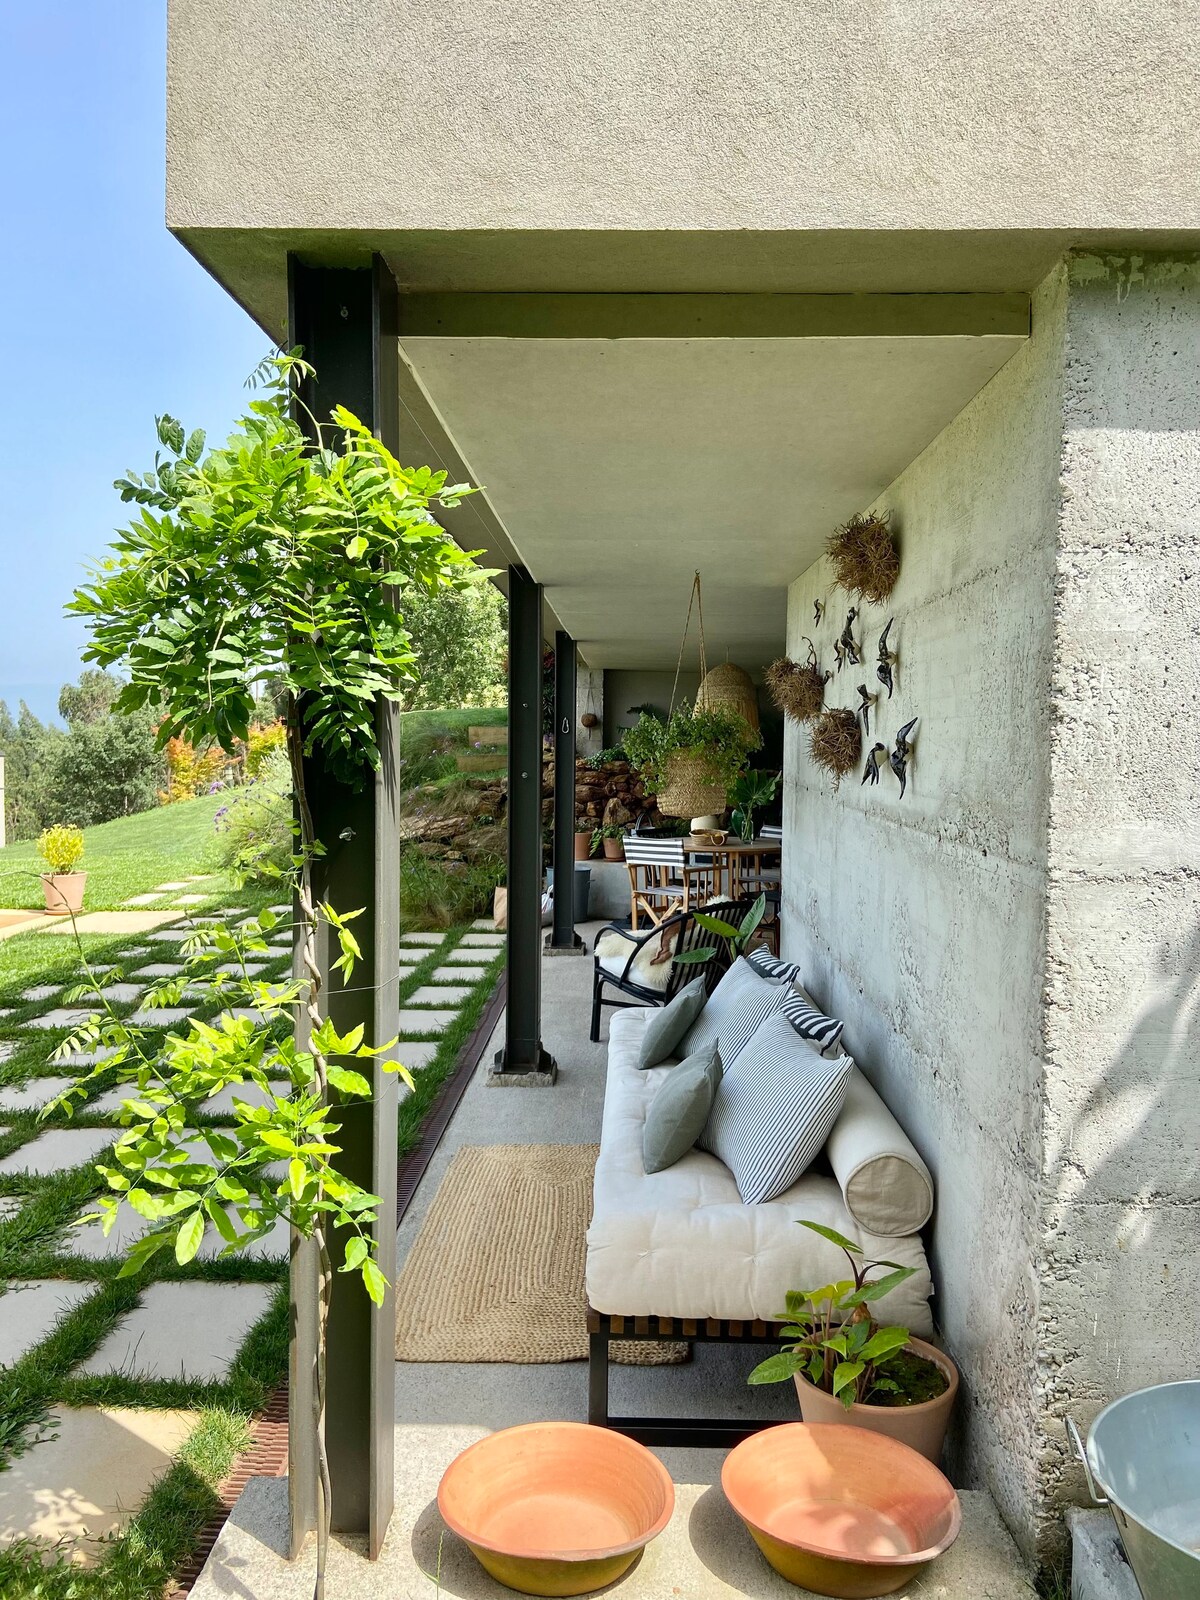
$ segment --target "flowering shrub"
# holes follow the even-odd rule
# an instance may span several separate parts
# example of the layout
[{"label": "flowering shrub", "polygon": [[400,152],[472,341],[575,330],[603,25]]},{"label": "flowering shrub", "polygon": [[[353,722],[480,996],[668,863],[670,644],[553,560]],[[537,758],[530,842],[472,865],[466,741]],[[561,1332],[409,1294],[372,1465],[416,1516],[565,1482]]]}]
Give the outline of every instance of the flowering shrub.
[{"label": "flowering shrub", "polygon": [[59,825],[44,830],[38,841],[37,850],[45,862],[49,873],[53,875],[75,872],[84,852],[84,838],[81,829],[67,825]]}]

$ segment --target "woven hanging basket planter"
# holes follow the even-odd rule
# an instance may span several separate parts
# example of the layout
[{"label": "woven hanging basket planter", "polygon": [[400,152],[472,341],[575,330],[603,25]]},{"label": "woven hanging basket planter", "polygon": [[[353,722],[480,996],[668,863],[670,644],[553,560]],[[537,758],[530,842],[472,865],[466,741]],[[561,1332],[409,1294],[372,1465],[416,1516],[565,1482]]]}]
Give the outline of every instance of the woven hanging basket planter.
[{"label": "woven hanging basket planter", "polygon": [[871,603],[880,603],[890,595],[899,575],[900,562],[891,531],[889,515],[858,515],[837,529],[828,542],[827,549],[837,585]]},{"label": "woven hanging basket planter", "polygon": [[739,666],[727,662],[714,668],[706,674],[700,684],[695,703],[696,709],[725,710],[742,717],[754,735],[760,731],[756,691],[749,674]]},{"label": "woven hanging basket planter", "polygon": [[786,657],[777,659],[768,666],[764,676],[774,703],[786,716],[797,722],[806,722],[818,715],[823,709],[826,677],[819,667],[812,642],[807,640],[810,658],[804,663],[794,661]]},{"label": "woven hanging basket planter", "polygon": [[721,782],[714,783],[709,765],[704,755],[685,751],[676,751],[665,758],[663,774],[664,781],[657,797],[659,811],[668,817],[689,818],[723,812],[727,802],[726,788]]},{"label": "woven hanging basket planter", "polygon": [[810,732],[810,754],[814,762],[834,776],[836,787],[844,776],[856,768],[861,754],[862,734],[858,716],[848,708],[838,708],[824,712],[813,721]]}]

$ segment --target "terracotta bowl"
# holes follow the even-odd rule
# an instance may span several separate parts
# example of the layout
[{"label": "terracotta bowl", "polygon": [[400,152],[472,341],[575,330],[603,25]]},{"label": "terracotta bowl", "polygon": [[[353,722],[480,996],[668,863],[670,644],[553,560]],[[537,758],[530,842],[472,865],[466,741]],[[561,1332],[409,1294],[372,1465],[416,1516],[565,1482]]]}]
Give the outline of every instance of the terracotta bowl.
[{"label": "terracotta bowl", "polygon": [[531,1423],[495,1433],[463,1451],[445,1472],[438,1490],[438,1507],[448,1528],[463,1538],[485,1569],[500,1583],[524,1593],[547,1596],[580,1595],[614,1582],[632,1565],[645,1545],[666,1527],[674,1508],[674,1486],[663,1464],[644,1447],[612,1430],[576,1423]]},{"label": "terracotta bowl", "polygon": [[960,1530],[961,1512],[956,1492],[939,1470],[907,1445],[851,1425],[792,1423],[754,1433],[728,1455],[722,1470],[722,1489],[772,1567],[791,1582],[822,1594],[857,1599],[893,1593],[952,1545]]}]

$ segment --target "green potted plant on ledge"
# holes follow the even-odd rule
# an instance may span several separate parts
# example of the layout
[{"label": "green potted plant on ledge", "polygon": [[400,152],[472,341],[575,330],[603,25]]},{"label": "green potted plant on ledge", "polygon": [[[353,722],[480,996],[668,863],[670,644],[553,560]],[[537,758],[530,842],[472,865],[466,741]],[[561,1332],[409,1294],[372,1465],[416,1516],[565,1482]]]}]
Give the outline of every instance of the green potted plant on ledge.
[{"label": "green potted plant on ledge", "polygon": [[47,914],[64,916],[78,914],[82,909],[87,873],[77,869],[84,853],[83,831],[73,826],[57,825],[42,831],[36,849],[48,868],[41,877]]},{"label": "green potted plant on ledge", "polygon": [[625,859],[623,842],[625,827],[614,824],[606,824],[594,829],[591,840],[591,850],[594,855],[602,850],[604,859],[620,862]]},{"label": "green potted plant on ledge", "polygon": [[628,758],[640,771],[648,792],[658,796],[658,808],[665,816],[690,817],[724,812],[730,789],[745,766],[748,753],[762,741],[742,717],[721,708],[678,709],[665,721],[644,711],[636,725],[625,733],[623,741]]},{"label": "green potted plant on ledge", "polygon": [[[958,1389],[958,1369],[945,1353],[897,1326],[881,1326],[872,1319],[869,1306],[912,1276],[915,1269],[884,1260],[866,1260],[860,1247],[836,1231],[808,1220],[799,1223],[838,1246],[848,1257],[851,1277],[810,1291],[788,1291],[785,1336],[796,1341],[755,1368],[747,1381],[753,1385],[795,1380],[803,1420],[808,1423],[848,1423],[896,1438],[937,1464]],[[868,1274],[878,1267],[890,1269],[883,1277],[868,1280]]]}]

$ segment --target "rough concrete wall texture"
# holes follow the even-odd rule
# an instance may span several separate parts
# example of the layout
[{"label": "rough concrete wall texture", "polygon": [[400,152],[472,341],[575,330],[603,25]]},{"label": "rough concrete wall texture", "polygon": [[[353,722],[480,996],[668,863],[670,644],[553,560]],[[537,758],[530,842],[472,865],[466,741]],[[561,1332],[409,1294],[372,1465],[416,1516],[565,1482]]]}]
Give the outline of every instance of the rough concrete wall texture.
[{"label": "rough concrete wall texture", "polygon": [[1151,1383],[1194,1376],[1200,1317],[1200,1082],[1200,797],[1196,782],[1200,759],[1200,266],[1194,261],[1083,258],[1073,260],[1067,321],[1061,502],[1056,575],[1048,853],[1043,1184],[1038,1298],[1039,1505],[1048,1516],[1055,1498],[1081,1496],[1078,1472],[1067,1466],[1061,1419],[1068,1409],[1085,1421],[1114,1396]]},{"label": "rough concrete wall texture", "polygon": [[1200,227],[1200,127],[1193,114],[1197,13],[1187,0],[1100,1],[1064,8],[1055,0],[1023,0],[1000,9],[941,0],[814,0],[450,0],[170,0],[168,216],[172,227],[349,229],[947,229]]},{"label": "rough concrete wall texture", "polygon": [[[1200,982],[1200,801],[1197,797],[1200,602],[1195,511],[1200,470],[1200,268],[1188,262],[1077,257],[1037,292],[1031,341],[876,502],[894,515],[902,554],[901,577],[887,606],[863,608],[864,669],[833,678],[827,703],[854,705],[856,683],[871,680],[878,629],[894,613],[897,692],[876,705],[883,740],[920,715],[907,796],[886,770],[876,790],[851,775],[836,793],[808,759],[804,734],[790,727],[786,761],[785,946],[810,973],[817,999],[846,1020],[846,1042],[917,1141],[938,1182],[933,1254],[940,1325],[963,1370],[967,1395],[953,1445],[961,1481],[988,1486],[1027,1555],[1057,1555],[1063,1544],[1062,1503],[1082,1498],[1082,1482],[1067,1461],[1062,1418],[1071,1409],[1085,1424],[1102,1404],[1133,1387],[1193,1374],[1200,1278],[1194,1238],[1200,1198],[1200,1103],[1195,1070]],[[793,584],[789,599],[789,653],[811,634],[827,663],[848,604],[821,561]],[[830,603],[820,629],[812,626],[814,598]]]},{"label": "rough concrete wall texture", "polygon": [[[1053,637],[1053,532],[1057,518],[1065,278],[1060,271],[1036,293],[1031,340],[876,502],[894,518],[902,557],[899,582],[884,606],[862,606],[857,628],[864,664],[844,667],[827,685],[826,704],[856,706],[861,682],[878,691],[869,735],[891,745],[901,724],[919,715],[906,795],[886,766],[877,787],[860,785],[861,766],[836,789],[809,759],[805,732],[789,724],[785,762],[784,930],[787,954],[800,961],[817,1000],[846,1021],[846,1044],[917,1142],[938,1185],[933,1254],[939,1324],[964,1374],[966,1396],[953,1443],[961,1482],[988,1485],[1014,1531],[1032,1523],[1038,1452],[1030,1394],[1036,1365],[1034,1260],[1040,1185],[1040,1027],[1048,778],[1045,742]],[[827,667],[850,603],[822,559],[791,587],[788,652],[799,659],[809,635]],[[892,700],[874,677],[878,637],[890,615],[897,662]],[[813,624],[813,600],[827,605],[821,625]]]}]

